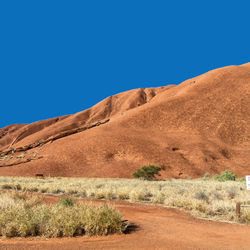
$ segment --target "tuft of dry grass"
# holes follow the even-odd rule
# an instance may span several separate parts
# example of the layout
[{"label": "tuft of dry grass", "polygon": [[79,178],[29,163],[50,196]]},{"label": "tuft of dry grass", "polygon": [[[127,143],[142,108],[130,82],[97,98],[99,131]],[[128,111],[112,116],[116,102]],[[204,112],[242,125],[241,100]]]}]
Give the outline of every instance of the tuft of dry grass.
[{"label": "tuft of dry grass", "polygon": [[[245,182],[239,181],[232,181],[220,182],[213,179],[203,179],[189,180],[191,179],[179,180],[172,179],[157,181],[149,181],[133,179],[113,179],[91,178],[46,178],[42,179],[18,177],[0,177],[0,187],[10,189],[14,189],[18,186],[19,190],[55,194],[59,195],[64,194],[76,197],[102,199],[111,199],[128,200],[132,202],[137,202],[159,204],[169,207],[173,207],[183,209],[190,212],[194,216],[202,218],[225,221],[238,222],[235,213],[235,204],[238,202],[250,202],[250,192],[246,190]],[[243,214],[245,223],[250,223],[249,219],[248,210]]]},{"label": "tuft of dry grass", "polygon": [[107,205],[99,206],[95,206],[91,204],[84,204],[68,198],[65,198],[56,204],[48,206],[43,201],[41,197],[18,191],[14,192],[9,192],[1,193],[0,200],[0,236],[7,237],[20,237],[35,236],[56,237],[71,237],[81,235],[104,235],[116,233],[121,233],[126,229],[126,225],[121,221],[122,215],[112,207]]}]

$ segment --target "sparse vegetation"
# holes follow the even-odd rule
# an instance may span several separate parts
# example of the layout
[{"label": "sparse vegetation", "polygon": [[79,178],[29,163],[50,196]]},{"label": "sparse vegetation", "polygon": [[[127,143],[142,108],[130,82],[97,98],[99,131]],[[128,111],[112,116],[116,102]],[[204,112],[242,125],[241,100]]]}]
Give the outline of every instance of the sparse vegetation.
[{"label": "sparse vegetation", "polygon": [[206,174],[205,172],[204,179],[209,180],[211,177],[210,173],[207,172]]},{"label": "sparse vegetation", "polygon": [[48,206],[44,203],[42,198],[36,195],[31,195],[27,193],[15,191],[13,192],[1,193],[0,200],[0,236],[7,237],[21,237],[34,236],[57,237],[69,237],[81,235],[104,235],[116,233],[121,233],[126,229],[126,225],[121,220],[122,215],[112,207],[106,205],[102,206],[87,205],[68,198],[64,198],[59,202],[57,204]]},{"label": "sparse vegetation", "polygon": [[59,203],[59,204],[67,207],[74,206],[76,201],[74,199],[66,197],[67,198],[62,198]]},{"label": "sparse vegetation", "polygon": [[151,165],[144,166],[140,169],[137,169],[136,172],[133,173],[133,177],[136,178],[137,178],[145,180],[151,180],[155,178],[155,174],[156,175],[160,176],[159,172],[162,170],[162,167],[158,166],[156,166],[149,164]]},{"label": "sparse vegetation", "polygon": [[[164,206],[183,209],[198,217],[216,220],[231,221],[237,221],[235,213],[235,202],[250,203],[250,192],[246,190],[246,183],[240,180],[222,182],[214,180],[214,177],[208,180],[200,179],[195,179],[191,180],[187,179],[174,179],[151,181],[132,179],[119,179],[85,178],[44,178],[44,179],[17,177],[0,177],[0,188],[8,188],[7,192],[12,189],[18,189],[24,191],[31,191],[38,190],[38,192],[59,195],[63,194],[72,197],[103,199],[114,199],[127,200],[133,202],[139,202],[151,204],[160,204]],[[249,209],[244,209],[243,214],[246,223],[250,223],[249,219]]]},{"label": "sparse vegetation", "polygon": [[235,173],[234,175],[231,171],[228,170],[226,170],[222,172],[221,175],[218,175],[218,174],[214,176],[214,179],[218,181],[224,182],[225,181],[235,181],[237,177]]},{"label": "sparse vegetation", "polygon": [[204,191],[198,190],[200,191],[196,192],[194,197],[197,199],[205,201],[208,203],[209,199],[209,198]]}]

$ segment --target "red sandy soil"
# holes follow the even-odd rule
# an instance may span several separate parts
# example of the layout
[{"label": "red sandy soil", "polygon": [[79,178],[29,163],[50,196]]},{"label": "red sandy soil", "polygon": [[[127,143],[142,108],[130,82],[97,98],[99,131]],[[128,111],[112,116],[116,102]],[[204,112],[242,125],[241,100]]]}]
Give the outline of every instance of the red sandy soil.
[{"label": "red sandy soil", "polygon": [[[179,85],[174,85],[156,88],[137,89],[111,96],[89,109],[75,114],[27,124],[12,125],[0,130],[0,150],[2,150],[2,156],[12,149],[24,149],[26,151],[9,153],[6,158],[0,160],[0,176],[33,176],[38,173],[47,176],[90,177],[121,177],[130,178],[135,169],[145,164],[151,163],[164,166],[166,170],[161,173],[163,178],[171,177],[176,178],[188,176],[193,177],[201,177],[207,172],[214,174],[229,169],[240,176],[249,175],[250,147],[250,63],[239,66],[231,66],[214,70],[200,76],[185,81]],[[72,131],[108,119],[107,123],[81,132],[69,135]],[[53,141],[54,137],[64,133],[68,136]],[[32,144],[38,146],[27,150],[27,146]],[[38,143],[51,138],[50,143]]]},{"label": "red sandy soil", "polygon": [[[119,201],[105,202],[107,201],[95,201],[95,203],[112,203],[117,209],[123,213],[125,219],[129,220],[139,227],[136,230],[124,235],[116,235],[97,237],[58,238],[56,239],[31,238],[0,239],[0,249],[14,249],[18,250],[41,249],[65,250],[82,249],[209,249],[223,249],[227,250],[234,249],[238,250],[243,249],[250,250],[250,227],[242,225],[209,221],[197,219],[183,212],[173,209],[166,208],[158,206],[135,204]],[[59,200],[59,197],[46,196],[47,202],[54,202]]]}]

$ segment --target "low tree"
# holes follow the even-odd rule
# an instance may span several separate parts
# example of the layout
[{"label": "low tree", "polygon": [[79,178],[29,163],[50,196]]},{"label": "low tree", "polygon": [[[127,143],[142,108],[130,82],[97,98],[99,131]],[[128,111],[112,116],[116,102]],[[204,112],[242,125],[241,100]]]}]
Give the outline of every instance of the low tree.
[{"label": "low tree", "polygon": [[137,178],[147,180],[151,180],[155,178],[155,174],[156,175],[160,176],[160,173],[159,173],[162,169],[163,168],[159,166],[155,166],[150,164],[151,165],[146,165],[141,167],[141,169],[137,169],[136,172],[135,172],[132,174],[134,178]]}]

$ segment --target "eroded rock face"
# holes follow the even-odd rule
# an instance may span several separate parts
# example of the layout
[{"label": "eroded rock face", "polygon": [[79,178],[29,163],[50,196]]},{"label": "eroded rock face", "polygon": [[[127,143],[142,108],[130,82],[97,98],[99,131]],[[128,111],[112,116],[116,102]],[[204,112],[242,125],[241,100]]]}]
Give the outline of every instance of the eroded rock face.
[{"label": "eroded rock face", "polygon": [[250,170],[248,163],[250,159],[250,63],[239,66],[232,66],[214,70],[202,75],[186,81],[179,85],[153,88],[131,90],[108,98],[89,109],[75,114],[27,124],[13,125],[0,129],[0,167],[0,175],[16,175],[33,176],[37,173],[53,176],[113,177],[131,177],[131,173],[141,165],[149,163],[166,166],[161,176],[178,178],[187,176],[196,177],[203,176],[205,172],[217,173],[228,168],[239,175],[247,174]]}]

